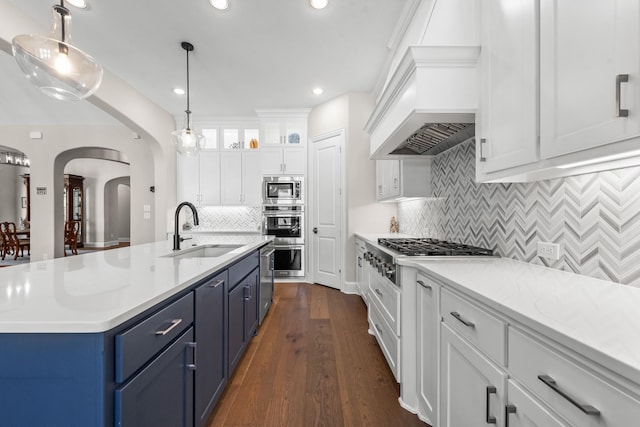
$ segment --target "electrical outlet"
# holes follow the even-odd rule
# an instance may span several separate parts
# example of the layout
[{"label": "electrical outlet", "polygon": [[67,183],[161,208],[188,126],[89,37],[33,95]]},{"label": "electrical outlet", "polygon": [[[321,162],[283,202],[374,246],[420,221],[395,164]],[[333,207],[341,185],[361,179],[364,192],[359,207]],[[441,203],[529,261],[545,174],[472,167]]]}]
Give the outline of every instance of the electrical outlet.
[{"label": "electrical outlet", "polygon": [[550,259],[557,260],[560,258],[560,245],[555,243],[545,242],[537,242],[537,254],[538,256]]}]

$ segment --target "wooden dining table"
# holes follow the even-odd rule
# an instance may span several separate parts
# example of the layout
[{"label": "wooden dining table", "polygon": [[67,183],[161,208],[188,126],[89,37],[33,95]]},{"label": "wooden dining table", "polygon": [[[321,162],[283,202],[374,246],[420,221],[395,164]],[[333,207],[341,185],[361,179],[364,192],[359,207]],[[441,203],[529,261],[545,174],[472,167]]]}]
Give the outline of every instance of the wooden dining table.
[{"label": "wooden dining table", "polygon": [[16,233],[20,238],[20,236],[24,236],[26,238],[30,238],[30,229],[18,229],[17,231],[16,229]]}]

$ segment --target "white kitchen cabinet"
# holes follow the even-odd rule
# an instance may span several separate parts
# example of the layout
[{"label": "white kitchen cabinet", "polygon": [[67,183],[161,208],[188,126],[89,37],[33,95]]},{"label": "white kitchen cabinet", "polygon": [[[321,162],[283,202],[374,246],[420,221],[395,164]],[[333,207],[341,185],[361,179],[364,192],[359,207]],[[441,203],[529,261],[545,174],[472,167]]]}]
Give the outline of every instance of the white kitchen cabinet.
[{"label": "white kitchen cabinet", "polygon": [[242,205],[257,206],[261,204],[261,180],[260,153],[256,151],[241,150],[237,151],[220,152],[221,159],[220,163],[221,183],[220,189],[222,205]]},{"label": "white kitchen cabinet", "polygon": [[262,175],[304,175],[306,171],[306,164],[307,154],[306,147],[287,147],[283,148],[277,147],[266,147],[261,150],[262,163]]},{"label": "white kitchen cabinet", "polygon": [[[541,158],[551,158],[640,136],[640,19],[640,2],[633,0],[603,1],[559,0],[540,0],[540,66],[541,108],[540,125],[541,131],[540,148]],[[619,76],[628,76],[627,81]],[[622,110],[628,110],[627,117]]]},{"label": "white kitchen cabinet", "polygon": [[440,323],[439,308],[439,296],[440,284],[418,273],[416,282],[417,298],[416,325],[417,347],[417,387],[418,409],[421,419],[426,419],[430,424],[437,425],[438,405],[438,380],[439,376],[438,349]]},{"label": "white kitchen cabinet", "polygon": [[260,120],[260,134],[262,143],[266,146],[283,145],[306,145],[307,131],[307,118],[305,113],[303,117],[288,117],[284,116],[280,117],[262,117]]},{"label": "white kitchen cabinet", "polygon": [[[260,133],[258,125],[254,123],[247,123],[245,124],[238,124],[222,126],[220,131],[222,138],[221,149],[255,149],[259,148],[260,138]],[[252,141],[255,141],[255,146],[252,146]]]},{"label": "white kitchen cabinet", "polygon": [[507,374],[443,322],[441,326],[441,363],[440,396],[441,400],[440,417],[440,425],[444,427],[477,426],[492,424],[502,426],[504,422],[503,414],[506,400],[506,390]]},{"label": "white kitchen cabinet", "polygon": [[477,174],[480,182],[485,179],[484,174],[537,161],[539,157],[537,148],[538,142],[538,41],[537,0],[481,0],[481,33],[482,47],[480,61],[481,93],[479,110],[476,116],[476,142]]},{"label": "white kitchen cabinet", "polygon": [[640,401],[630,395],[617,385],[601,377],[593,362],[581,360],[579,355],[565,355],[554,349],[554,345],[546,339],[538,340],[528,334],[510,326],[508,335],[509,349],[509,370],[512,378],[535,394],[542,404],[569,421],[569,425],[607,427],[635,425],[640,417]]},{"label": "white kitchen cabinet", "polygon": [[364,274],[366,273],[365,268],[366,262],[364,259],[364,255],[366,252],[366,247],[363,240],[359,238],[355,238],[356,256],[356,263],[355,267],[356,273],[356,289],[358,293],[362,297],[364,301],[368,304],[368,292],[365,292],[369,286],[368,279],[368,275]]},{"label": "white kitchen cabinet", "polygon": [[505,411],[505,427],[568,427],[569,425],[561,420],[549,410],[536,401],[536,399],[518,385],[512,380],[508,380],[508,404]]},{"label": "white kitchen cabinet", "polygon": [[178,155],[178,197],[180,201],[188,201],[199,206],[204,205],[220,205],[220,153],[217,151],[202,150],[197,156],[186,156]]},{"label": "white kitchen cabinet", "polygon": [[420,158],[401,160],[380,160],[376,161],[376,201],[397,201],[408,198],[423,197],[430,197],[432,188],[431,183],[431,157]]}]

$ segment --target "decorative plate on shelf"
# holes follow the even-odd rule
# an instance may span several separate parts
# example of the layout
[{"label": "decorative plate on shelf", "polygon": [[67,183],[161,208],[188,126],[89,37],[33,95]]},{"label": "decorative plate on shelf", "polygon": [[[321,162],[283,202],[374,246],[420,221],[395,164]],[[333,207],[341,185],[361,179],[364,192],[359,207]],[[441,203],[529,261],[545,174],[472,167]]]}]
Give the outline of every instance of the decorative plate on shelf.
[{"label": "decorative plate on shelf", "polygon": [[288,140],[289,144],[299,144],[300,142],[300,135],[297,133],[292,133],[288,135]]}]

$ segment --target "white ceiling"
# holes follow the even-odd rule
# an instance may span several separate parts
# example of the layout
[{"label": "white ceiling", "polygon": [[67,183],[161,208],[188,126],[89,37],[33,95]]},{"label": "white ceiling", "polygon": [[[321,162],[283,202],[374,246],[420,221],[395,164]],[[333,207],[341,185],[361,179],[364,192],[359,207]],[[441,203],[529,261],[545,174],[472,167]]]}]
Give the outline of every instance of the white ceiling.
[{"label": "white ceiling", "polygon": [[[391,53],[388,45],[403,11],[406,0],[331,0],[327,9],[320,11],[311,8],[306,0],[230,0],[231,6],[227,11],[216,11],[207,0],[87,0],[91,5],[85,12],[69,6],[73,14],[72,43],[90,54],[105,67],[175,116],[182,116],[187,98],[173,94],[172,88],[186,86],[186,53],[180,46],[181,41],[191,42],[196,48],[190,55],[191,109],[195,118],[254,115],[255,108],[311,108],[341,94],[349,92],[371,92],[385,70]],[[0,90],[3,94],[0,106],[0,124],[97,123],[113,123],[112,117],[87,102],[63,102],[47,98],[30,86],[11,57],[0,52]],[[48,31],[52,0],[3,0],[13,4]],[[317,96],[311,92],[316,85],[324,88],[324,94]]]}]

